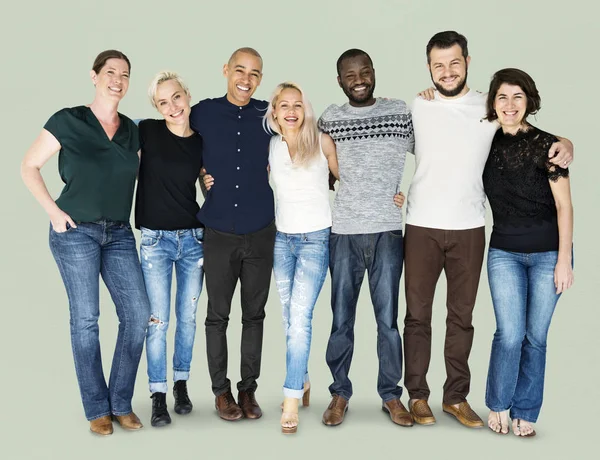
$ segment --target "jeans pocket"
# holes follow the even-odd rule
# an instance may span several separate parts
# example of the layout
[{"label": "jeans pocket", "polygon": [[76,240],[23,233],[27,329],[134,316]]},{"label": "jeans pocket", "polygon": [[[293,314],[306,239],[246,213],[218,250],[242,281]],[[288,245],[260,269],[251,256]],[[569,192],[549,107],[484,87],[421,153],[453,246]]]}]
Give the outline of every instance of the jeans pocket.
[{"label": "jeans pocket", "polygon": [[402,230],[391,230],[393,231],[389,231],[390,236],[391,236],[394,238],[401,238],[403,237],[403,233]]},{"label": "jeans pocket", "polygon": [[192,231],[195,241],[200,244],[203,244],[204,236],[204,228],[194,228],[196,229],[192,229]]},{"label": "jeans pocket", "polygon": [[327,228],[307,233],[304,234],[303,242],[315,243],[318,242],[323,244],[328,243],[331,235],[330,227]]},{"label": "jeans pocket", "polygon": [[72,227],[67,221],[66,226],[66,230],[64,231],[56,231],[53,226],[51,222],[50,225],[51,232],[59,235],[61,234],[65,234],[71,232],[75,230],[75,227]]},{"label": "jeans pocket", "polygon": [[159,231],[152,230],[141,227],[141,246],[146,247],[144,248],[149,248],[153,247],[157,245],[160,239],[161,235]]}]

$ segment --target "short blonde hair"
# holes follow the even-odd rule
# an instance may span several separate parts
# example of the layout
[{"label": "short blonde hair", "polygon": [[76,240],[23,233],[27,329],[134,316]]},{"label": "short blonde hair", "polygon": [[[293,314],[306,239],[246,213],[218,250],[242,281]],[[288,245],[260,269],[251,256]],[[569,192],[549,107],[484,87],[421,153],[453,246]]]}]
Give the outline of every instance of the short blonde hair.
[{"label": "short blonde hair", "polygon": [[184,91],[186,95],[190,95],[189,89],[180,75],[175,72],[169,71],[162,71],[157,74],[153,79],[150,84],[148,90],[148,96],[150,100],[153,107],[157,109],[155,98],[158,87],[160,84],[170,80],[175,80],[181,87]]}]

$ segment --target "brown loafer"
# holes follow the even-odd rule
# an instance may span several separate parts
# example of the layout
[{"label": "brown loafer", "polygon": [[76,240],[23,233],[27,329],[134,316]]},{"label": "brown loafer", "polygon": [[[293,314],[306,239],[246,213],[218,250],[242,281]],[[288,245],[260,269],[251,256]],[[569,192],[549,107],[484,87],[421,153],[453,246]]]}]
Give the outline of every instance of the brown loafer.
[{"label": "brown loafer", "polygon": [[413,419],[411,415],[399,399],[393,399],[382,404],[382,410],[390,415],[392,422],[398,425],[405,427],[413,427]]},{"label": "brown loafer", "polygon": [[242,411],[245,417],[249,419],[257,419],[262,416],[262,412],[260,407],[256,400],[254,391],[239,391],[238,396],[238,404]]},{"label": "brown loafer", "polygon": [[134,412],[128,414],[123,416],[114,416],[114,417],[122,428],[124,429],[133,431],[141,429],[143,425],[140,420]]},{"label": "brown loafer", "polygon": [[113,427],[111,418],[108,414],[107,416],[103,416],[96,419],[90,421],[90,431],[95,434],[103,436],[107,436],[113,434]]},{"label": "brown loafer", "polygon": [[227,421],[236,421],[241,419],[244,415],[240,406],[236,403],[230,390],[229,390],[224,393],[220,395],[215,398],[215,407],[218,412],[219,417]]},{"label": "brown loafer", "polygon": [[410,412],[414,420],[414,422],[420,425],[432,425],[436,423],[436,420],[428,404],[427,400],[422,399],[418,399],[413,402],[409,401],[409,406]]},{"label": "brown loafer", "polygon": [[453,406],[454,405],[443,404],[443,411],[453,416],[462,424],[470,428],[479,428],[484,426],[482,419],[474,412],[467,401],[464,401],[458,404],[458,409]]},{"label": "brown loafer", "polygon": [[338,395],[333,395],[332,399],[329,405],[323,415],[322,420],[323,423],[328,426],[338,426],[343,422],[345,414],[348,409],[348,402],[349,401]]}]

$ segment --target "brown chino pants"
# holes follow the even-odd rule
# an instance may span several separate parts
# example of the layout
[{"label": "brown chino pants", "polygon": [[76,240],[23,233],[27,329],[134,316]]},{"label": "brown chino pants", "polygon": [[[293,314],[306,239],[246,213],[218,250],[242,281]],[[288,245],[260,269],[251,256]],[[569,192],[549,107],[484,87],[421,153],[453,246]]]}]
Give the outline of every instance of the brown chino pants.
[{"label": "brown chino pants", "polygon": [[485,247],[485,228],[481,227],[467,230],[445,230],[406,225],[405,234],[405,286],[407,307],[404,332],[405,360],[405,384],[411,399],[428,399],[430,392],[426,378],[429,366],[431,353],[431,328],[432,306],[436,285],[443,268],[447,279],[447,312],[444,356],[447,377],[444,386],[443,402],[447,404],[456,404],[466,400],[470,385],[470,373],[468,361],[473,339],[472,313],[474,306],[479,282]]}]

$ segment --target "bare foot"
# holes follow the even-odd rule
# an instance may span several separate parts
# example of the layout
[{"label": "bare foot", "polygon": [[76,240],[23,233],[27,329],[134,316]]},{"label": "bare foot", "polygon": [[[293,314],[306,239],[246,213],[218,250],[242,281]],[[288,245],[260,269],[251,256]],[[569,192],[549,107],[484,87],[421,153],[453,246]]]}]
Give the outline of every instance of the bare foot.
[{"label": "bare foot", "polygon": [[532,423],[529,422],[522,419],[513,419],[512,423],[513,433],[517,436],[524,437],[531,436],[535,436],[535,431]]},{"label": "bare foot", "polygon": [[503,434],[507,434],[509,431],[508,411],[504,411],[500,412],[490,411],[488,418],[488,425],[490,429],[496,433]]}]

